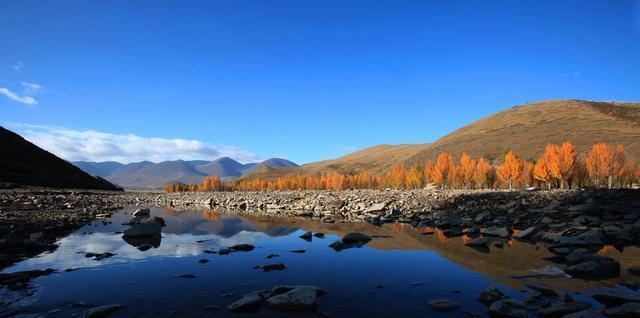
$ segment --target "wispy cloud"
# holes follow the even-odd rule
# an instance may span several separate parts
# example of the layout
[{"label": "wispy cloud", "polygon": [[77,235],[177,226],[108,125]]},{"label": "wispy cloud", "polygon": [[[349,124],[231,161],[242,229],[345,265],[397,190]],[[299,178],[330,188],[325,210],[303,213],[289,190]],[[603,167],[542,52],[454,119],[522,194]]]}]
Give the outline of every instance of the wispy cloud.
[{"label": "wispy cloud", "polygon": [[10,99],[15,101],[21,103],[28,105],[35,105],[38,103],[33,97],[29,96],[19,96],[17,93],[13,92],[7,88],[3,87],[0,87],[0,94],[4,95]]},{"label": "wispy cloud", "polygon": [[24,66],[23,61],[22,63],[21,61],[16,64],[12,66],[15,71],[20,71]]},{"label": "wispy cloud", "polygon": [[43,88],[43,86],[39,84],[27,82],[21,82],[21,84],[24,88],[24,94],[27,95],[33,95],[39,93]]},{"label": "wispy cloud", "polygon": [[7,124],[9,128],[14,130],[28,140],[66,160],[75,161],[115,161],[126,163],[148,160],[154,162],[169,160],[212,160],[220,157],[227,156],[244,163],[260,161],[260,158],[253,153],[236,147],[215,145],[197,140],[144,137],[133,134],[115,134],[91,130],[78,130],[42,125],[14,124]]}]

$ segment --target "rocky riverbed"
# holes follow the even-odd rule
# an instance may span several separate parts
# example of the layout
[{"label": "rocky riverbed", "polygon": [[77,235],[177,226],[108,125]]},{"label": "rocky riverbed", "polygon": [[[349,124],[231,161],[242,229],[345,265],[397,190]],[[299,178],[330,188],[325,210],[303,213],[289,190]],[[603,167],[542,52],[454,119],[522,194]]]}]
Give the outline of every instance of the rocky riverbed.
[{"label": "rocky riverbed", "polygon": [[[632,258],[640,240],[640,192],[633,190],[588,191],[537,191],[517,192],[401,190],[308,191],[192,193],[123,193],[39,190],[4,192],[0,194],[0,225],[2,229],[2,252],[7,264],[48,249],[54,250],[57,239],[91,221],[62,244],[56,252],[38,258],[56,260],[50,264],[68,264],[62,267],[34,266],[0,275],[0,285],[24,291],[33,277],[58,276],[81,261],[65,262],[69,257],[85,259],[89,262],[118,262],[160,248],[171,254],[181,251],[196,250],[190,261],[201,266],[213,262],[233,272],[251,268],[260,273],[270,272],[274,277],[296,271],[310,273],[324,271],[324,267],[340,264],[322,256],[329,247],[341,255],[353,255],[366,246],[397,249],[411,242],[429,237],[445,243],[430,248],[475,271],[495,273],[496,268],[522,260],[524,269],[503,271],[510,278],[524,282],[521,288],[531,291],[531,297],[522,299],[512,292],[510,296],[492,288],[473,291],[491,317],[525,317],[533,311],[542,317],[560,317],[577,312],[589,316],[631,317],[638,312],[639,295],[609,292],[603,285],[637,291],[638,281],[629,277],[640,273],[640,264]],[[284,247],[276,240],[263,246],[217,243],[207,248],[211,241],[224,238],[195,238],[185,241],[185,236],[172,233],[219,231],[224,234],[222,223],[237,234],[237,243],[249,242],[247,234],[259,227],[265,233],[290,233],[297,228],[307,231],[289,235],[297,242],[313,242],[312,249],[290,242]],[[248,302],[253,310],[262,303],[274,308],[276,300],[303,297],[310,308],[315,307],[317,294],[307,292],[315,287],[266,291],[261,287],[228,305],[231,312]],[[157,262],[169,262],[181,270],[169,278],[198,280],[201,275],[212,275],[199,267],[161,258]],[[458,311],[471,308],[452,295],[431,299],[429,306],[436,311]],[[565,280],[593,282],[598,290],[587,292],[591,297],[573,298],[565,288]],[[438,262],[404,263],[385,253],[387,262],[398,262],[397,267],[414,266],[416,270],[409,279],[422,275],[424,266],[437,266]],[[271,261],[253,263],[245,255],[259,253]],[[627,258],[613,257],[607,250],[616,249],[621,252],[630,246]],[[253,220],[248,233],[237,227],[239,220]],[[372,285],[377,289],[394,288],[394,279]],[[287,283],[315,285],[328,288],[321,281],[292,281]],[[133,240],[143,234],[155,235],[157,241]],[[239,267],[224,263],[226,259],[248,262]],[[508,255],[520,251],[533,255],[524,261],[522,256]],[[315,254],[313,261],[302,262],[308,253]],[[340,240],[334,241],[332,231],[338,231]],[[113,208],[127,207],[112,216]],[[313,262],[328,262],[316,268]],[[449,255],[453,249],[459,249],[461,253]],[[323,243],[324,233],[332,239]],[[428,254],[410,254],[419,257],[428,257]],[[271,286],[282,283],[278,280],[272,280]],[[118,243],[120,248],[104,248]],[[358,266],[357,257],[350,266]],[[589,308],[604,304],[595,311]],[[494,264],[485,268],[477,264]],[[103,240],[93,245],[90,240]],[[221,259],[210,258],[217,253]],[[301,255],[299,264],[295,255]],[[506,253],[495,252],[504,249]]]}]

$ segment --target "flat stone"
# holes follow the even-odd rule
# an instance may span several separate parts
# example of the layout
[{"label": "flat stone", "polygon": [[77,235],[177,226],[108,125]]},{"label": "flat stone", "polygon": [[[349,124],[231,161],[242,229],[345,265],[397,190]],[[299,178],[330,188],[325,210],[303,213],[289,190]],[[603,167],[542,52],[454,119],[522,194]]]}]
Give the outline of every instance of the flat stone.
[{"label": "flat stone", "polygon": [[465,245],[470,246],[487,246],[492,240],[491,238],[485,237],[477,237],[466,243],[465,244]]},{"label": "flat stone", "polygon": [[113,313],[121,308],[121,306],[117,304],[109,304],[111,305],[106,305],[95,307],[88,309],[83,313],[83,317],[88,318],[103,318],[107,317]]},{"label": "flat stone", "polygon": [[235,251],[252,251],[254,248],[254,246],[249,244],[238,244],[231,247],[231,249]]},{"label": "flat stone", "polygon": [[559,297],[559,294],[553,289],[549,287],[541,285],[535,284],[526,284],[525,286],[531,289],[541,293],[542,295],[550,297]]},{"label": "flat stone", "polygon": [[262,270],[265,272],[276,270],[280,271],[285,269],[286,267],[284,264],[280,263],[276,263],[274,264],[270,264],[262,266]]},{"label": "flat stone", "polygon": [[518,233],[513,235],[514,238],[522,240],[528,238],[536,232],[536,228],[537,227],[533,226],[521,231]]},{"label": "flat stone", "polygon": [[262,295],[263,291],[256,291],[242,297],[242,298],[234,302],[228,306],[228,309],[235,312],[241,312],[253,310],[257,309],[261,305],[263,301],[263,297]]},{"label": "flat stone", "polygon": [[604,318],[607,317],[598,311],[591,309],[587,309],[589,310],[585,310],[565,315],[561,318]]},{"label": "flat stone", "polygon": [[437,311],[444,312],[450,311],[458,308],[460,305],[456,302],[450,300],[444,299],[439,299],[435,300],[429,301],[430,306]]},{"label": "flat stone", "polygon": [[609,308],[604,311],[604,314],[609,317],[616,318],[636,318],[640,317],[640,303],[636,302],[632,302],[630,303],[626,303],[622,305],[614,307]]},{"label": "flat stone", "polygon": [[486,228],[483,232],[484,235],[491,236],[500,237],[505,238],[509,236],[510,234],[507,228],[505,227],[488,227],[490,228]]},{"label": "flat stone", "polygon": [[528,318],[528,312],[524,306],[513,301],[508,299],[505,299],[494,302],[488,309],[491,318]]},{"label": "flat stone", "polygon": [[573,265],[571,265],[566,267],[565,271],[571,275],[579,278],[590,279],[597,279],[614,278],[620,276],[620,264],[616,261],[603,261],[591,260]]},{"label": "flat stone", "polygon": [[544,308],[538,311],[540,317],[545,318],[558,318],[568,314],[574,313],[586,310],[591,308],[593,306],[589,303],[583,302],[570,302],[572,303],[567,303],[553,304],[546,308]]},{"label": "flat stone", "polygon": [[317,291],[315,287],[305,286],[299,286],[280,294],[278,294],[267,299],[267,304],[274,309],[285,310],[313,310],[317,305]]},{"label": "flat stone", "polygon": [[620,305],[625,303],[636,302],[640,302],[640,297],[632,294],[626,293],[615,293],[609,292],[605,293],[601,293],[591,296],[599,302],[607,306],[615,306]]}]

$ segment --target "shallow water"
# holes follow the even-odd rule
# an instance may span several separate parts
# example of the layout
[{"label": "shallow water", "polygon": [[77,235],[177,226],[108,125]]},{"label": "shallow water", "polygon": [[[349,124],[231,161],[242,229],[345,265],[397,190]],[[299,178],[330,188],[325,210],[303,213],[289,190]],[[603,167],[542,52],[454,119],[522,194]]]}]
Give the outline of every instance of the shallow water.
[{"label": "shallow water", "polygon": [[[268,317],[293,316],[317,316],[320,312],[332,317],[354,317],[441,317],[464,316],[464,309],[486,316],[485,307],[475,300],[481,291],[494,285],[517,300],[522,300],[529,295],[523,291],[525,283],[547,284],[578,299],[591,300],[584,295],[600,288],[623,288],[617,285],[625,281],[638,283],[638,279],[624,273],[617,280],[587,281],[575,279],[519,279],[510,277],[535,274],[532,270],[553,264],[541,258],[552,255],[542,247],[514,241],[500,249],[494,247],[487,253],[464,246],[464,237],[446,238],[439,230],[432,234],[405,224],[389,224],[379,227],[366,224],[335,223],[330,224],[301,219],[227,215],[208,211],[176,211],[152,207],[152,215],[164,217],[166,222],[160,241],[149,241],[154,247],[142,252],[134,246],[144,242],[126,242],[119,233],[128,227],[120,224],[129,221],[136,206],[117,211],[107,222],[96,221],[60,240],[58,249],[21,262],[3,270],[7,272],[51,268],[58,272],[32,280],[30,296],[2,291],[5,315],[11,309],[22,315],[37,314],[54,317],[68,317],[80,312],[85,308],[70,308],[70,304],[81,301],[90,305],[119,304],[124,307],[109,317],[196,317],[257,315]],[[232,313],[225,308],[244,294],[284,284],[297,285],[314,285],[324,288],[328,293],[320,297],[318,312],[283,313],[264,306],[255,314]],[[366,246],[336,252],[328,246],[345,234],[355,231],[376,237]],[[599,252],[618,258],[624,269],[640,259],[640,249],[628,248],[622,253],[610,247]],[[428,300],[445,298],[461,303],[461,309],[443,314],[429,307]],[[206,254],[203,250],[227,247],[242,243],[254,244],[256,249],[249,252],[235,252],[228,255]],[[272,263],[284,263],[287,267],[282,271],[263,272],[253,267]],[[314,237],[310,243],[298,237],[308,230],[327,234],[321,239]],[[117,255],[99,261],[84,256],[88,252],[98,253],[109,252]],[[174,278],[181,274],[195,274],[197,278]],[[220,310],[204,309],[208,305],[220,306]],[[278,258],[266,259],[269,254],[279,254]],[[289,252],[298,249],[306,250],[303,254]],[[200,259],[210,260],[205,264],[198,263]]]}]

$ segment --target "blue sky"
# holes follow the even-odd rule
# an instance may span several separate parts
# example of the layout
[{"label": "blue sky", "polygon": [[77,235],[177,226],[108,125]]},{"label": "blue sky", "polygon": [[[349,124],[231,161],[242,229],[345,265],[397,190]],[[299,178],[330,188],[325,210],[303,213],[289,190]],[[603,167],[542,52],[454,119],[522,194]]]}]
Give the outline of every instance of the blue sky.
[{"label": "blue sky", "polygon": [[334,157],[375,144],[428,143],[470,122],[511,106],[539,100],[572,98],[598,100],[640,101],[640,3],[632,1],[356,1],[345,0],[325,1],[18,1],[0,2],[0,123],[66,159],[117,159],[122,161],[209,158],[227,154],[244,161],[279,156],[303,163]]}]

